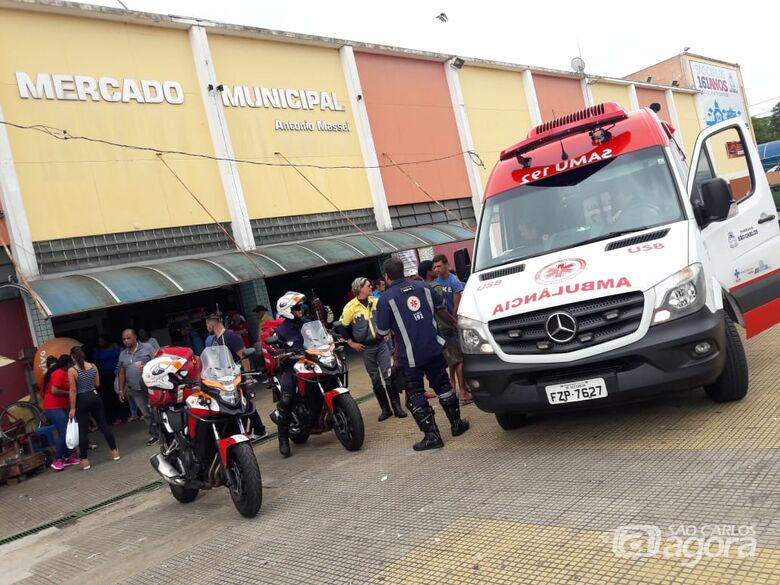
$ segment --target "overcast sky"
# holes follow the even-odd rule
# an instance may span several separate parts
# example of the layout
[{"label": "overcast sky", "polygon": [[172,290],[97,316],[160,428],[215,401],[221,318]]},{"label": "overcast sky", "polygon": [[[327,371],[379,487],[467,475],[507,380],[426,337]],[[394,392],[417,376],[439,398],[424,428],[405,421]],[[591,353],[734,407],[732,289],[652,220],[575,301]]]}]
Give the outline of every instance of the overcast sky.
[{"label": "overcast sky", "polygon": [[[780,100],[780,67],[775,46],[780,12],[777,2],[759,0],[692,2],[666,0],[619,2],[558,0],[545,2],[508,2],[504,0],[392,0],[385,2],[366,0],[300,0],[265,2],[243,0],[122,0],[128,9],[169,14],[360,41],[567,70],[573,57],[582,55],[588,73],[619,78],[682,52],[686,46],[693,53],[740,64],[751,115],[767,112]],[[121,8],[119,0],[96,0],[90,3]],[[435,17],[443,11],[449,17],[445,23]]]}]

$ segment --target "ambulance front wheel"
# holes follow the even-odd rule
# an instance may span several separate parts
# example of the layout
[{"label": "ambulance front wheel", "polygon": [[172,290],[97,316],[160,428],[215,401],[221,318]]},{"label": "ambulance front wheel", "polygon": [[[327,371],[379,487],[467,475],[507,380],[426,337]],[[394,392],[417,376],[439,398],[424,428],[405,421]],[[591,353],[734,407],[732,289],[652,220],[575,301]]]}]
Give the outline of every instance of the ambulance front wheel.
[{"label": "ambulance front wheel", "polygon": [[717,402],[727,402],[741,400],[747,394],[749,383],[748,367],[742,341],[732,320],[726,315],[725,319],[726,341],[726,363],[720,377],[712,384],[704,387],[709,397]]},{"label": "ambulance front wheel", "polygon": [[528,420],[527,414],[523,413],[495,413],[495,417],[499,425],[502,429],[507,431],[516,429],[526,425]]}]

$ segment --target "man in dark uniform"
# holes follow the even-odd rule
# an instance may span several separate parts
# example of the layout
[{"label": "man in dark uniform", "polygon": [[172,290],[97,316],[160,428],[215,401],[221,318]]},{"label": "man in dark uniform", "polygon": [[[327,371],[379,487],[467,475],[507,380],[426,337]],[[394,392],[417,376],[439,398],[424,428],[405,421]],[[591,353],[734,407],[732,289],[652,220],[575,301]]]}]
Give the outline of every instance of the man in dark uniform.
[{"label": "man in dark uniform", "polygon": [[[293,291],[289,291],[277,300],[277,314],[285,320],[274,330],[279,342],[284,349],[301,349],[304,344],[302,326],[309,321],[304,316],[304,309],[303,304],[306,299],[305,295]],[[293,372],[294,360],[283,360],[280,369],[279,378],[281,396],[277,406],[277,417],[279,448],[280,454],[285,458],[291,455],[289,440],[289,431],[292,414],[292,407],[295,391],[295,381]]]},{"label": "man in dark uniform", "polygon": [[440,338],[434,316],[437,311],[447,308],[443,296],[421,281],[405,281],[403,277],[403,263],[395,258],[391,258],[384,263],[384,272],[388,287],[379,300],[377,323],[379,335],[386,335],[392,329],[396,344],[396,371],[401,380],[396,383],[407,390],[407,405],[424,436],[421,441],[413,445],[413,449],[419,451],[443,447],[443,441],[435,422],[434,413],[425,396],[423,375],[427,378],[437,395],[451,425],[452,436],[458,436],[469,429],[469,421],[461,419],[458,397],[454,393],[446,371],[446,363],[443,353],[444,339]]}]

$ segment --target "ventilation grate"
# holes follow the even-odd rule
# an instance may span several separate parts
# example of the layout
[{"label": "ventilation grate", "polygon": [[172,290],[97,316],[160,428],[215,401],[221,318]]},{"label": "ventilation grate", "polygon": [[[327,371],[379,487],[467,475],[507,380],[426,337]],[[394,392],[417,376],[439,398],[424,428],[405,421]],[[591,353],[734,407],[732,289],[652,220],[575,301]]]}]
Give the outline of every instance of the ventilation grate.
[{"label": "ventilation grate", "polygon": [[482,281],[489,280],[500,277],[506,276],[524,271],[525,267],[525,264],[521,264],[499,269],[489,272],[483,273],[479,275],[479,280]]},{"label": "ventilation grate", "polygon": [[670,232],[669,228],[637,236],[636,236],[622,240],[611,242],[605,247],[605,251],[608,251],[644,243],[665,237]]}]

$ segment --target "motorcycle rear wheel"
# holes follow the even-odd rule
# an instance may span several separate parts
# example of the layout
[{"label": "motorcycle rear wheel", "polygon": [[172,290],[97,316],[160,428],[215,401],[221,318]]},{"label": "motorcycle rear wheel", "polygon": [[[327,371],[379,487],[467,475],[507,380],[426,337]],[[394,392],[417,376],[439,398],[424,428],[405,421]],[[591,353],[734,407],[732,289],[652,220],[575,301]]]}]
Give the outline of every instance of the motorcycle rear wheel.
[{"label": "motorcycle rear wheel", "polygon": [[262,481],[258,463],[253,450],[249,442],[242,442],[230,448],[228,452],[228,467],[234,480],[228,487],[232,501],[240,514],[248,518],[252,518],[256,516],[262,505]]},{"label": "motorcycle rear wheel", "polygon": [[196,488],[184,488],[186,487],[170,484],[169,483],[170,490],[175,499],[184,504],[193,502],[196,498],[200,490]]},{"label": "motorcycle rear wheel", "polygon": [[364,441],[364,422],[359,408],[353,397],[349,394],[342,394],[335,398],[333,404],[333,421],[334,431],[338,439],[344,448],[349,451],[356,451],[360,449]]}]

